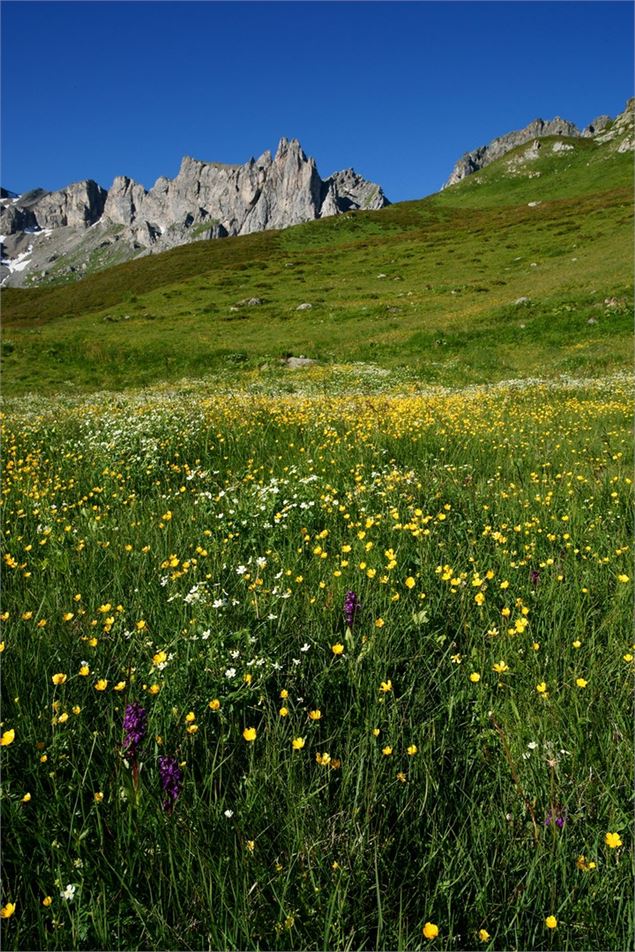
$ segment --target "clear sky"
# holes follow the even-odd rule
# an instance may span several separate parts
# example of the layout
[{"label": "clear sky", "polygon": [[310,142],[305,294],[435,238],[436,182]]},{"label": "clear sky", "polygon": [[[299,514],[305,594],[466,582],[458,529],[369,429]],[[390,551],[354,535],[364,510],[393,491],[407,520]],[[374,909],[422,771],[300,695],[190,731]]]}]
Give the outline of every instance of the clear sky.
[{"label": "clear sky", "polygon": [[582,127],[601,112],[616,116],[633,90],[633,5],[628,2],[260,2],[3,2],[2,7],[2,185],[18,193],[37,186],[52,189],[89,177],[109,188],[114,176],[123,173],[150,187],[159,175],[175,176],[184,153],[208,161],[241,163],[276,145],[281,136],[298,138],[306,153],[315,157],[322,177],[349,166],[382,185],[391,201],[417,198],[439,189],[461,154],[536,118],[566,117]]}]

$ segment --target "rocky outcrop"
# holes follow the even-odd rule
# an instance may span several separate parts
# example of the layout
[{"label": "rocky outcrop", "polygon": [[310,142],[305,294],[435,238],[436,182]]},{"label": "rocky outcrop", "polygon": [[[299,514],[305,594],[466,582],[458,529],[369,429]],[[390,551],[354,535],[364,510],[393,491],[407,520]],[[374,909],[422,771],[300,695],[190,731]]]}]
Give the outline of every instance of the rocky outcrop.
[{"label": "rocky outcrop", "polygon": [[536,119],[520,130],[514,131],[496,138],[489,143],[465,154],[456,164],[448,180],[443,187],[446,188],[460,181],[469,175],[480,170],[516,147],[530,141],[543,137],[557,135],[577,137],[581,134],[572,122],[556,117],[551,120]]},{"label": "rocky outcrop", "polygon": [[[0,226],[5,284],[21,284],[37,269],[39,279],[52,263],[52,277],[59,275],[60,259],[72,254],[73,265],[67,276],[78,275],[97,264],[101,267],[141,254],[161,251],[193,240],[212,239],[278,228],[362,208],[380,208],[389,203],[380,187],[348,169],[321,180],[314,159],[306,156],[297,140],[281,138],[274,156],[268,151],[242,165],[207,163],[186,155],[174,180],[161,176],[149,190],[126,176],[116,176],[108,192],[90,179],[50,193],[40,189],[18,196],[5,190],[0,194]],[[19,269],[11,265],[19,254]]]}]

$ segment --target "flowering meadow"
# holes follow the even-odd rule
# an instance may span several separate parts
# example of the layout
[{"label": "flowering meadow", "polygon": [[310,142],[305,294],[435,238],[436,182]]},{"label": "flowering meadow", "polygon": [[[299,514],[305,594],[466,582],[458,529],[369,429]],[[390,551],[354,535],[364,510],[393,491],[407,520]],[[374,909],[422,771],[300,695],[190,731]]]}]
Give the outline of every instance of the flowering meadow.
[{"label": "flowering meadow", "polygon": [[632,947],[632,557],[632,390],[628,378],[542,383],[449,391],[340,394],[325,387],[293,394],[215,393],[193,387],[96,398],[14,401],[4,416],[1,785],[3,829],[1,924],[5,949],[624,949]]}]

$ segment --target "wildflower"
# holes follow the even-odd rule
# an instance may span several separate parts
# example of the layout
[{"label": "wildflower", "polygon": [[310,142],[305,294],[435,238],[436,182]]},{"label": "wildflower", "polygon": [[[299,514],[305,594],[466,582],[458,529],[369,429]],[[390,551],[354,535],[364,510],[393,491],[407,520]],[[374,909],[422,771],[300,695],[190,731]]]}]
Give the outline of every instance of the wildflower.
[{"label": "wildflower", "polygon": [[72,612],[65,612],[63,616],[63,621],[66,622],[70,621],[74,617],[74,613]]},{"label": "wildflower", "polygon": [[308,716],[311,720],[316,721],[321,719],[322,715],[320,710],[316,709],[309,712]]},{"label": "wildflower", "polygon": [[486,929],[480,929],[478,935],[479,935],[479,939],[483,942],[487,942],[490,938],[490,934],[488,933]]},{"label": "wildflower", "polygon": [[138,702],[134,702],[126,706],[123,721],[124,739],[122,747],[123,751],[129,753],[133,758],[136,757],[137,749],[145,736],[147,727],[147,715],[145,710]]},{"label": "wildflower", "polygon": [[596,868],[596,863],[593,861],[587,861],[584,854],[580,854],[576,861],[576,865],[579,870],[586,872],[590,871]]},{"label": "wildflower", "polygon": [[52,683],[57,686],[65,683],[67,679],[67,675],[63,673],[57,673],[52,676]]},{"label": "wildflower", "polygon": [[154,666],[164,665],[167,660],[167,654],[163,649],[153,655],[152,659]]},{"label": "wildflower", "polygon": [[375,620],[375,627],[379,629],[383,628],[385,624],[384,620],[380,617]]},{"label": "wildflower", "polygon": [[546,682],[543,681],[536,685],[536,691],[541,695],[542,695],[546,696],[548,692],[547,691],[547,686]]},{"label": "wildflower", "polygon": [[104,795],[102,791],[96,791],[94,795],[94,800],[97,804],[98,803],[102,802],[104,798]]},{"label": "wildflower", "polygon": [[113,690],[119,692],[123,691],[125,689],[126,685],[126,681],[120,681],[114,686]]},{"label": "wildflower", "polygon": [[353,591],[348,591],[346,594],[344,603],[343,612],[347,627],[352,629],[355,619],[356,614],[359,610],[360,606],[357,596]]},{"label": "wildflower", "polygon": [[566,822],[566,813],[561,812],[560,809],[551,807],[545,818],[544,824],[546,827],[550,826],[552,822],[560,829],[562,829]]},{"label": "wildflower", "polygon": [[470,674],[469,678],[472,683],[477,683],[481,680],[481,676],[479,672],[474,672]]},{"label": "wildflower", "polygon": [[380,692],[385,693],[392,692],[393,688],[391,680],[389,680],[380,682]]},{"label": "wildflower", "polygon": [[439,929],[437,925],[428,921],[425,924],[422,931],[425,938],[429,940],[432,940],[437,937],[439,933]]},{"label": "wildflower", "polygon": [[409,589],[412,589],[415,585],[416,584],[415,579],[411,576],[410,576],[405,579],[404,585]]},{"label": "wildflower", "polygon": [[285,717],[287,716],[289,712],[287,708],[283,706],[279,709],[279,713],[278,711],[280,717]]},{"label": "wildflower", "polygon": [[500,674],[508,671],[509,669],[508,665],[502,660],[493,665],[493,671]]},{"label": "wildflower", "polygon": [[29,791],[22,797],[21,802],[23,803],[27,803],[31,801],[32,797]]},{"label": "wildflower", "polygon": [[382,750],[382,752],[384,756],[388,756],[392,755],[393,751],[392,747],[388,745],[386,745]]},{"label": "wildflower", "polygon": [[279,695],[280,699],[284,700],[288,698],[289,697],[289,693],[286,689],[282,689]]},{"label": "wildflower", "polygon": [[417,754],[418,750],[417,746],[414,743],[407,748],[407,753],[409,756],[413,756]]},{"label": "wildflower", "polygon": [[208,707],[213,711],[217,711],[219,710],[221,705],[219,700],[215,698],[216,699],[213,699],[209,702]]},{"label": "wildflower", "polygon": [[16,904],[9,902],[3,906],[0,910],[0,918],[9,918],[15,913]]},{"label": "wildflower", "polygon": [[155,683],[148,688],[149,693],[154,696],[159,693],[160,689],[160,685],[159,685]]},{"label": "wildflower", "polygon": [[405,783],[406,781],[406,775],[403,771],[399,771],[396,775],[397,781]]},{"label": "wildflower", "polygon": [[331,760],[331,756],[327,752],[323,753],[318,752],[316,755],[316,762],[321,765],[326,766],[330,764]]},{"label": "wildflower", "polygon": [[108,685],[108,680],[102,678],[97,681],[94,686],[97,691],[101,692],[105,691]]},{"label": "wildflower", "polygon": [[90,669],[87,663],[82,663],[79,670],[79,675],[83,677],[87,677],[90,673]]},{"label": "wildflower", "polygon": [[577,650],[581,647],[581,641],[577,639],[572,642],[572,647]]},{"label": "wildflower", "polygon": [[627,653],[623,655],[623,660],[628,663],[632,662],[634,657],[631,653]]},{"label": "wildflower", "polygon": [[625,574],[621,574],[617,576],[617,580],[622,583],[628,583],[630,580],[629,576]]},{"label": "wildflower", "polygon": [[230,809],[226,809],[224,812],[224,816],[229,819],[230,818],[234,815],[234,811]]},{"label": "wildflower", "polygon": [[246,848],[249,852],[253,852],[255,848],[255,841],[249,839],[246,843]]},{"label": "wildflower", "polygon": [[0,738],[0,746],[8,746],[14,742],[15,736],[15,730],[11,728],[10,730],[3,732]]},{"label": "wildflower", "polygon": [[555,916],[551,915],[545,918],[545,925],[550,929],[555,929],[557,926],[557,920]]},{"label": "wildflower", "polygon": [[451,656],[451,660],[453,664],[460,664],[462,659],[462,657],[460,653],[458,653]]},{"label": "wildflower", "polygon": [[73,901],[74,897],[77,887],[73,884],[68,884],[63,891],[60,892],[61,898],[67,901]]},{"label": "wildflower", "polygon": [[194,712],[190,711],[185,717],[186,724],[187,723],[191,723],[196,720],[196,716]]},{"label": "wildflower", "polygon": [[475,603],[479,606],[483,605],[485,601],[485,595],[481,592],[480,592],[475,595],[474,599]]},{"label": "wildflower", "polygon": [[59,717],[58,722],[61,724],[66,723],[66,722],[69,718],[69,716],[67,712],[63,712]]},{"label": "wildflower", "polygon": [[292,740],[292,748],[295,750],[301,750],[305,745],[305,739],[301,737],[297,737]]},{"label": "wildflower", "polygon": [[344,651],[344,647],[341,643],[337,643],[333,645],[331,649],[334,655],[338,656],[342,654]]},{"label": "wildflower", "polygon": [[167,756],[159,756],[158,762],[161,786],[165,794],[163,804],[163,809],[170,814],[181,792],[183,779],[183,774],[175,757]]},{"label": "wildflower", "polygon": [[582,689],[586,687],[588,683],[588,681],[581,677],[576,679],[576,683],[577,687]]},{"label": "wildflower", "polygon": [[53,903],[52,896],[48,895],[43,898],[42,903],[43,906],[48,907]]},{"label": "wildflower", "polygon": [[605,844],[613,849],[620,847],[623,845],[620,835],[617,833],[607,832],[605,836]]},{"label": "wildflower", "polygon": [[256,740],[257,733],[256,729],[252,727],[243,729],[243,736],[246,742],[252,742]]},{"label": "wildflower", "polygon": [[199,730],[199,726],[194,723],[190,723],[186,728],[187,733],[191,734],[195,734]]}]

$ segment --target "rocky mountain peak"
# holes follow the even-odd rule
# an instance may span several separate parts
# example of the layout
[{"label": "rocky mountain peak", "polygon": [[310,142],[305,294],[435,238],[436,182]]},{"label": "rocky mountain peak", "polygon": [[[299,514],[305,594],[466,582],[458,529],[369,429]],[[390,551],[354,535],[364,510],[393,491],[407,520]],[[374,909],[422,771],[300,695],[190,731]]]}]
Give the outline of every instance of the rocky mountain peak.
[{"label": "rocky mountain peak", "polygon": [[[381,208],[389,203],[379,185],[369,182],[349,168],[322,181],[313,158],[307,157],[297,139],[280,138],[274,158],[269,150],[241,165],[207,162],[185,155],[175,178],[160,177],[149,190],[126,175],[116,176],[108,192],[90,179],[52,193],[33,192],[27,205],[23,198],[0,197],[0,230],[3,235],[3,284],[19,285],[67,273],[72,276],[77,270],[76,260],[85,259],[78,276],[96,263],[103,267],[142,254],[158,252],[194,240],[245,234],[267,229],[279,228],[360,208]],[[19,270],[10,264],[20,255]],[[63,265],[71,257],[73,265]]]}]

